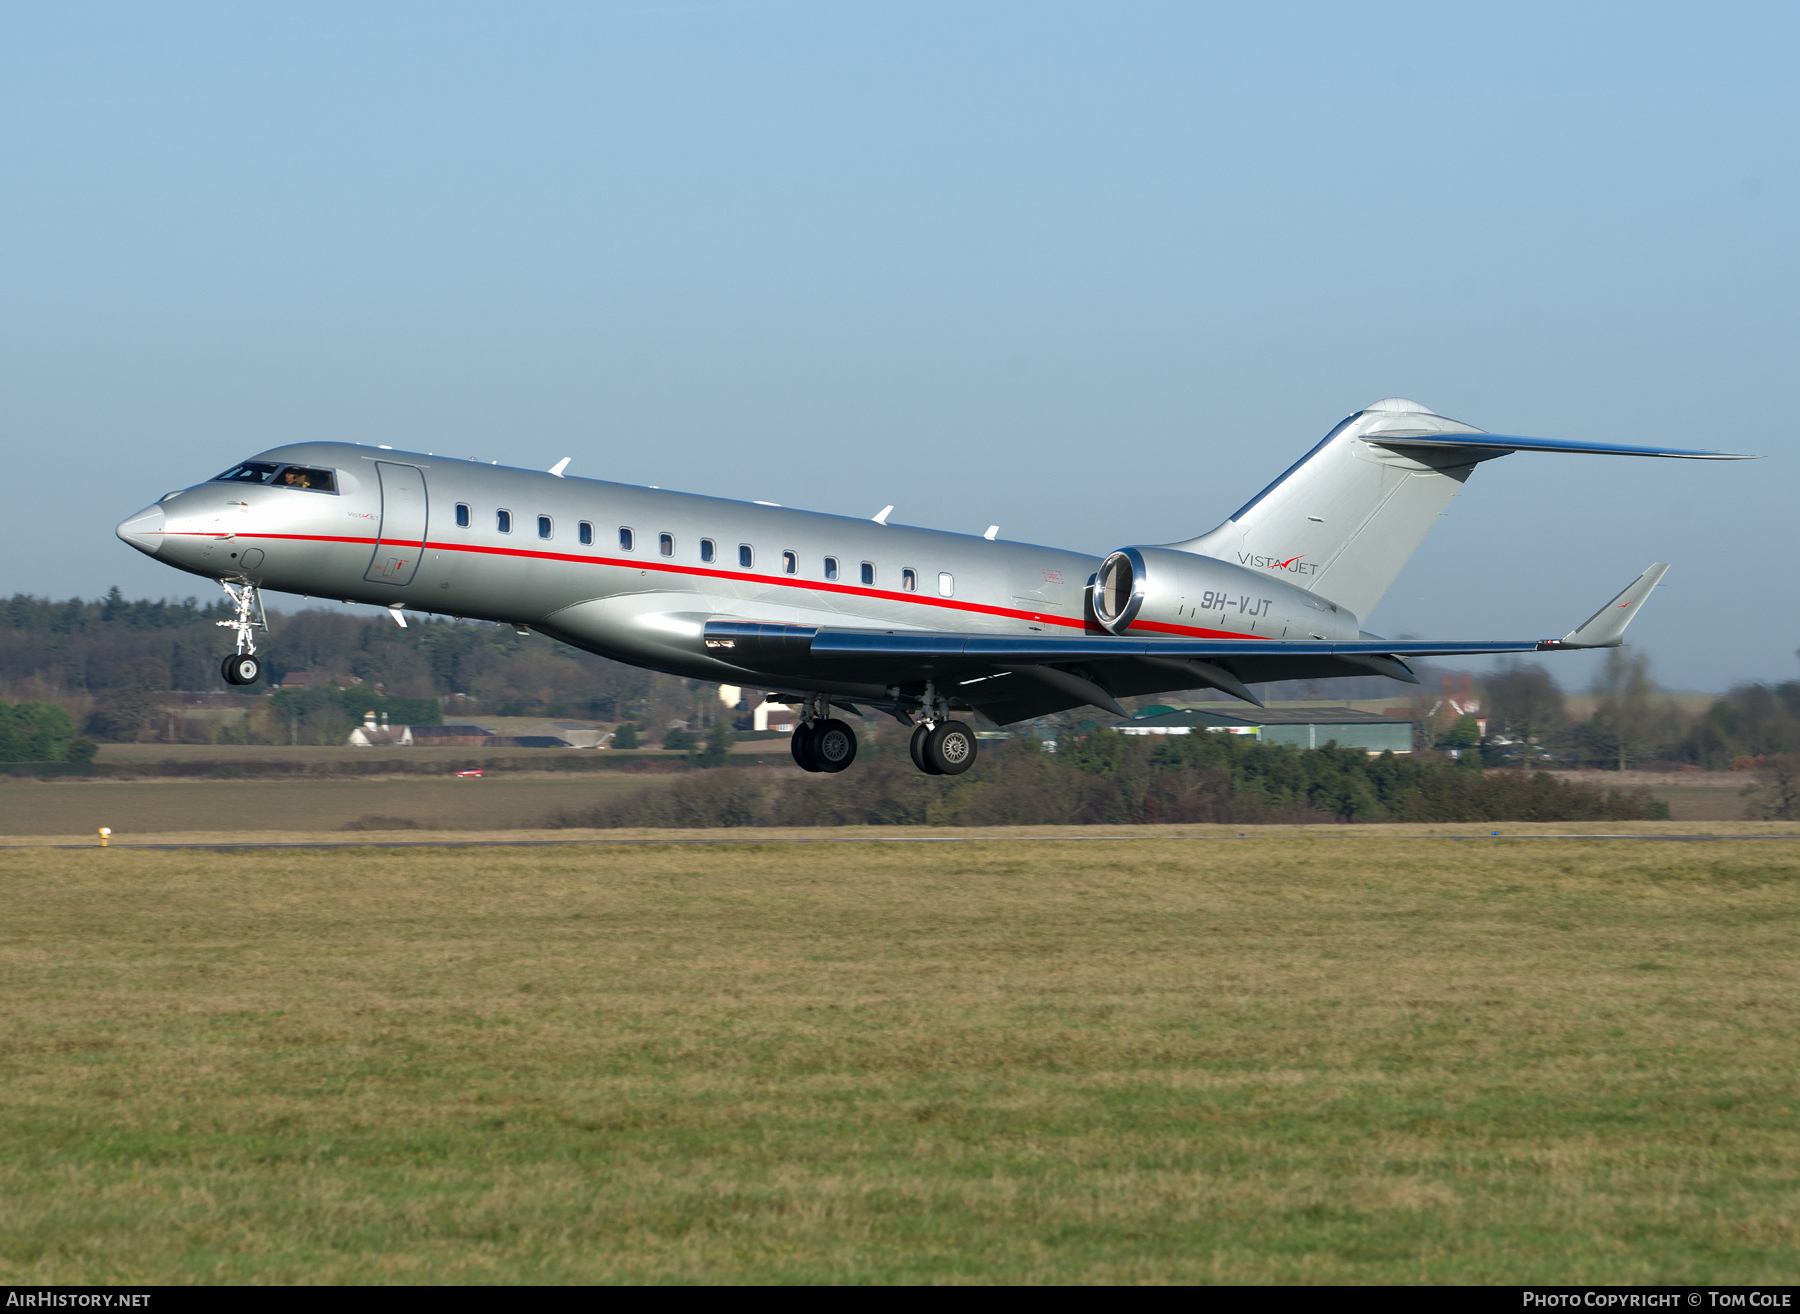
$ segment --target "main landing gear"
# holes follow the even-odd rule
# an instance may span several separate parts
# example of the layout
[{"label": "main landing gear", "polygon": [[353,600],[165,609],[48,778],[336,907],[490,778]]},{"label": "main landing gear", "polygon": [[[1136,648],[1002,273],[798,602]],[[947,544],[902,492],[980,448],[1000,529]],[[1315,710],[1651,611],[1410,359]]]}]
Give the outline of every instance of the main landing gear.
[{"label": "main landing gear", "polygon": [[909,753],[916,768],[929,775],[957,775],[969,769],[977,758],[977,740],[974,732],[967,724],[951,719],[948,701],[937,695],[933,684],[927,682],[921,711],[909,744]]},{"label": "main landing gear", "polygon": [[793,732],[790,748],[796,764],[810,772],[839,772],[849,767],[856,757],[857,739],[851,727],[843,721],[826,715],[830,710],[829,700],[824,695],[810,694],[802,704],[802,719]]},{"label": "main landing gear", "polygon": [[924,773],[932,775],[955,775],[963,772],[973,765],[977,754],[977,742],[973,731],[966,724],[955,721],[941,721],[935,724],[922,722],[914,729],[909,745],[910,755],[915,766]]},{"label": "main landing gear", "polygon": [[[932,775],[958,775],[968,770],[977,759],[977,736],[968,724],[951,719],[947,701],[939,698],[928,684],[920,711],[897,713],[904,720],[916,719],[908,748],[913,764],[922,772]],[[791,737],[790,747],[795,763],[808,772],[839,772],[851,765],[856,756],[857,738],[850,726],[832,716],[829,696],[815,693],[806,695],[799,708],[800,720]]]},{"label": "main landing gear", "polygon": [[267,631],[268,627],[259,587],[247,582],[239,584],[221,580],[222,586],[232,601],[234,619],[215,622],[220,626],[233,629],[237,637],[237,651],[222,660],[221,674],[228,684],[239,686],[253,684],[261,678],[263,664],[255,655],[254,630]]}]

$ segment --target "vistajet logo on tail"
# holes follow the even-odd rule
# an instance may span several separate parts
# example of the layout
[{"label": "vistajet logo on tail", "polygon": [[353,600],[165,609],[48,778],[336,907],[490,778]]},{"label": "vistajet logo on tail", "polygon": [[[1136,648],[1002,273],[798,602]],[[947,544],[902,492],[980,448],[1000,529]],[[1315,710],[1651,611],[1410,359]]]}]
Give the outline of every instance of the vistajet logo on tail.
[{"label": "vistajet logo on tail", "polygon": [[1250,567],[1274,570],[1299,575],[1317,574],[1318,565],[1304,560],[1305,554],[1284,559],[1271,556],[1263,556],[1238,553],[1239,563]]}]

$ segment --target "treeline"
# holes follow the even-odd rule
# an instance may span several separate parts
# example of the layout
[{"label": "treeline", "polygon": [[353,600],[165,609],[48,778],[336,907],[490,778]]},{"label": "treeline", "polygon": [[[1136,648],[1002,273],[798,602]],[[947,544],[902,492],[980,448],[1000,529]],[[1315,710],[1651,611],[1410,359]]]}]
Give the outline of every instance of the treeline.
[{"label": "treeline", "polygon": [[[183,715],[172,692],[244,694],[222,683],[218,662],[230,645],[225,602],[127,600],[116,586],[103,599],[55,601],[20,594],[0,604],[0,695],[62,706],[78,731],[103,740],[336,744],[361,713],[326,698],[261,704],[237,722]],[[558,717],[637,722],[653,742],[678,719],[701,732],[721,712],[711,686],[632,668],[505,626],[414,617],[404,630],[387,618],[311,609],[289,614],[270,613],[271,633],[258,641],[272,682],[298,671],[318,671],[357,691],[353,703],[385,698],[447,702],[454,714]],[[1800,752],[1800,680],[1735,687],[1697,715],[1657,688],[1644,654],[1614,649],[1578,714],[1546,665],[1515,662],[1483,677],[1471,689],[1482,705],[1479,715],[1463,715],[1449,699],[1427,691],[1411,702],[1416,747],[1470,751],[1489,766],[1744,767],[1774,755]],[[1333,680],[1264,689],[1291,697],[1391,696],[1400,704],[1410,690],[1369,677],[1358,683]],[[1060,740],[1072,741],[1100,716],[1090,707],[1054,717]]]},{"label": "treeline", "polygon": [[[1698,716],[1686,711],[1654,683],[1647,655],[1626,648],[1613,650],[1589,692],[1593,708],[1583,720],[1571,715],[1567,698],[1548,669],[1512,661],[1480,681],[1479,691],[1488,739],[1478,747],[1487,765],[1511,765],[1554,759],[1616,769],[1694,766],[1714,770],[1749,767],[1770,755],[1800,753],[1800,681],[1742,684],[1716,699]],[[1431,727],[1434,747],[1462,747],[1476,744],[1469,726],[1439,710]]]},{"label": "treeline", "polygon": [[831,777],[728,769],[691,774],[673,783],[608,799],[590,808],[561,810],[543,823],[558,828],[898,825],[964,826],[1062,824],[1403,822],[1633,820],[1667,817],[1667,809],[1643,791],[1625,792],[1569,782],[1546,773],[1482,772],[1434,758],[1368,754],[1356,749],[1300,750],[1228,735],[1128,736],[1101,728],[1051,754],[1030,739],[988,742],[976,766],[959,777],[928,777],[913,769],[899,736],[890,733],[869,744],[849,771]]},{"label": "treeline", "polygon": [[[270,613],[270,633],[257,641],[272,684],[297,671],[318,671],[369,696],[432,701],[462,694],[462,710],[475,715],[533,715],[612,719],[627,715],[683,715],[696,699],[683,683],[585,653],[534,634],[520,635],[508,626],[413,617],[403,630],[387,616],[370,617],[311,609],[290,614]],[[201,606],[196,599],[128,602],[116,587],[102,600],[58,602],[18,595],[0,604],[0,688],[15,697],[56,703],[104,739],[171,738],[170,692],[244,694],[223,684],[218,664],[232,640],[216,623],[230,614],[223,602]],[[290,709],[279,716],[256,718],[232,733],[265,742],[287,742],[296,720]],[[336,720],[308,707],[300,721]]]}]

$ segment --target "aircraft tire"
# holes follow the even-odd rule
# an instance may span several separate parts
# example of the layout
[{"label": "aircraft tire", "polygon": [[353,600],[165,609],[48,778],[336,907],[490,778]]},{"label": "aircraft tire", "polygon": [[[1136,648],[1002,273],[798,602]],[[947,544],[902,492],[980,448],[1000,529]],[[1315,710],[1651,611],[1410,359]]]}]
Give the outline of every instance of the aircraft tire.
[{"label": "aircraft tire", "polygon": [[974,731],[963,722],[947,721],[938,725],[931,733],[925,745],[925,755],[937,770],[938,774],[953,775],[962,773],[975,763],[977,752],[977,742]]},{"label": "aircraft tire", "polygon": [[823,769],[814,762],[811,750],[812,728],[803,722],[796,725],[791,738],[790,749],[794,762],[804,770],[811,772],[817,772]]},{"label": "aircraft tire", "polygon": [[261,678],[261,664],[259,659],[252,655],[229,655],[221,662],[221,671],[226,683],[239,686],[253,684]]},{"label": "aircraft tire", "polygon": [[816,764],[815,769],[831,773],[842,772],[854,761],[857,749],[857,740],[853,730],[844,722],[834,718],[818,723],[814,728],[808,747],[810,755]]},{"label": "aircraft tire", "polygon": [[916,768],[926,774],[937,775],[943,773],[932,764],[926,751],[926,743],[931,733],[931,727],[921,723],[915,729],[909,742],[909,753]]}]

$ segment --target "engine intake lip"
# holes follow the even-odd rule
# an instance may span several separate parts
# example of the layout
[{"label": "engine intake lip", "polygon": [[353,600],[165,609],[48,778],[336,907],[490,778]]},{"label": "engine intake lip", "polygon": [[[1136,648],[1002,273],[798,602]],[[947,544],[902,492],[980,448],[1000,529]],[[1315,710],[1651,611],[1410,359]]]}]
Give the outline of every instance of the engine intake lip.
[{"label": "engine intake lip", "polygon": [[1123,634],[1137,617],[1147,596],[1148,580],[1144,560],[1137,548],[1125,548],[1110,554],[1103,562],[1096,576],[1093,598],[1095,616],[1102,626],[1113,634]]}]

